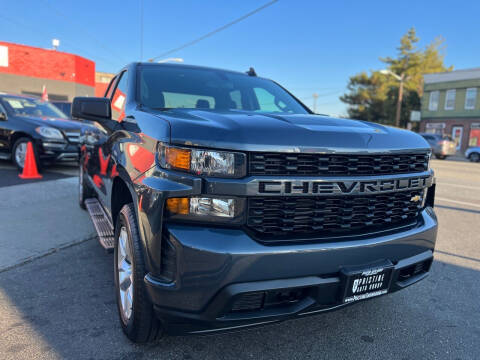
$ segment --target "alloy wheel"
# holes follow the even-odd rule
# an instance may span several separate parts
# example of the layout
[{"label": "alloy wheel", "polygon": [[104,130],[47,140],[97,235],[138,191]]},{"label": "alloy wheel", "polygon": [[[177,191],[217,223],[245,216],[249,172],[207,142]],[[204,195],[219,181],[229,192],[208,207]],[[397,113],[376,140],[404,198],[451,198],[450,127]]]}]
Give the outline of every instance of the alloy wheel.
[{"label": "alloy wheel", "polygon": [[18,165],[23,168],[25,160],[27,148],[27,143],[25,142],[20,142],[22,143],[18,144],[15,150],[15,160]]},{"label": "alloy wheel", "polygon": [[117,262],[118,282],[119,286],[120,304],[122,317],[124,322],[127,323],[131,316],[133,308],[133,275],[132,258],[133,258],[128,239],[128,234],[125,226],[122,226],[120,232],[118,240]]}]

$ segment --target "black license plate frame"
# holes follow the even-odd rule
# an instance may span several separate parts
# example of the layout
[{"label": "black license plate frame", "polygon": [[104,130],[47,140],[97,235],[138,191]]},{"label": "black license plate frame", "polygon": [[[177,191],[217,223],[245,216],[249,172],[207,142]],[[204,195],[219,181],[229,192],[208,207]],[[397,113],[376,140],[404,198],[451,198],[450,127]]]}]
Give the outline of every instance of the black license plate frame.
[{"label": "black license plate frame", "polygon": [[344,290],[342,303],[351,303],[387,294],[389,291],[393,273],[393,265],[383,265],[359,270],[343,270],[342,272],[344,280]]}]

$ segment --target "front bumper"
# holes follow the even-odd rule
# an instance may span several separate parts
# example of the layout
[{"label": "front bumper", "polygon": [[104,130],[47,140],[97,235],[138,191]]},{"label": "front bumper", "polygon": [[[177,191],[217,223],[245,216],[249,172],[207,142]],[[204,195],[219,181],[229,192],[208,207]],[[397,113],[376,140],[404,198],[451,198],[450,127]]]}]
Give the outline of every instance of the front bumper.
[{"label": "front bumper", "polygon": [[[280,321],[330,310],[344,306],[342,299],[344,284],[340,272],[343,267],[362,266],[388,261],[394,266],[388,292],[393,292],[419,281],[427,276],[433,256],[437,230],[437,220],[430,207],[421,213],[421,220],[416,227],[401,232],[389,233],[351,241],[277,246],[265,246],[255,241],[240,229],[227,229],[171,224],[167,225],[168,242],[174,249],[174,257],[169,281],[147,274],[145,283],[159,319],[168,324],[165,329],[170,333],[208,333],[218,331],[228,331]],[[260,303],[255,295],[259,293],[264,293]],[[277,301],[276,294],[282,294],[284,301]],[[417,273],[411,269],[421,269]]]},{"label": "front bumper", "polygon": [[41,160],[50,162],[71,161],[78,161],[79,157],[79,146],[76,144],[43,140],[38,142],[38,148],[40,149],[39,154]]}]

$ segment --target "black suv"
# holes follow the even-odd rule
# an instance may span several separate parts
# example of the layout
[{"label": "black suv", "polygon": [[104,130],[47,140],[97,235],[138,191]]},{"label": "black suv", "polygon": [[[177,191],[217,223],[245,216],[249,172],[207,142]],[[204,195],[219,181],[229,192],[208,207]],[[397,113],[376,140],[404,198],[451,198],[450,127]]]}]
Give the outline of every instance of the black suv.
[{"label": "black suv", "polygon": [[104,98],[75,98],[72,107],[72,117],[96,121],[97,129],[82,134],[79,185],[79,204],[89,211],[103,247],[114,250],[114,274],[119,315],[124,332],[132,341],[149,341],[163,332],[201,334],[240,329],[323,312],[402,289],[426,277],[432,263],[437,231],[437,220],[433,209],[435,190],[433,173],[429,165],[431,148],[422,137],[409,131],[366,122],[315,115],[286,90],[271,80],[257,77],[254,71],[246,73],[174,64],[134,63],[124,68],[111,82]]},{"label": "black suv", "polygon": [[50,163],[58,161],[77,161],[79,156],[79,140],[82,124],[68,119],[66,115],[50,103],[37,98],[18,95],[0,94],[0,159],[11,159],[19,169],[23,169],[28,141],[33,142],[37,163]]}]

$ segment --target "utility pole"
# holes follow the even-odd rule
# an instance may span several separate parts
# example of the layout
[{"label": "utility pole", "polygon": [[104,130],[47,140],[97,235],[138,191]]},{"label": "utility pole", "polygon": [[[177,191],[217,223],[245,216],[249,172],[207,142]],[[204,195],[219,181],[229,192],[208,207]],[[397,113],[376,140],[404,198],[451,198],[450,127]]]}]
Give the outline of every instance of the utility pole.
[{"label": "utility pole", "polygon": [[402,104],[403,94],[403,90],[405,74],[403,72],[400,77],[399,84],[399,89],[397,103],[395,121],[395,125],[396,127],[400,127],[401,108]]},{"label": "utility pole", "polygon": [[395,125],[396,127],[400,127],[401,108],[402,104],[403,94],[404,81],[409,78],[407,77],[409,76],[405,76],[405,72],[400,75],[395,74],[391,70],[387,69],[384,69],[379,71],[381,74],[386,75],[390,75],[394,77],[395,79],[399,81],[399,89],[397,103],[395,119]]},{"label": "utility pole", "polygon": [[317,100],[319,96],[317,93],[314,93],[313,96],[313,112],[316,113],[317,111]]},{"label": "utility pole", "polygon": [[143,0],[140,0],[140,61],[144,60],[143,59]]}]

